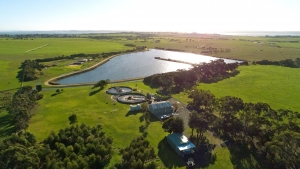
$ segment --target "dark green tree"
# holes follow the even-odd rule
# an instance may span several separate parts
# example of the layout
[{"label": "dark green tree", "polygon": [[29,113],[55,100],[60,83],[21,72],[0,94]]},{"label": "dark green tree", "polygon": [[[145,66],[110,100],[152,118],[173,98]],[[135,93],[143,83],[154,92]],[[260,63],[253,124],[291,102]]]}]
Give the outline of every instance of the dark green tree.
[{"label": "dark green tree", "polygon": [[164,122],[162,126],[163,130],[170,133],[182,133],[184,130],[184,124],[183,120],[179,117],[172,117],[170,118],[165,121]]},{"label": "dark green tree", "polygon": [[190,106],[197,110],[197,111],[202,112],[208,112],[212,113],[214,108],[216,104],[216,99],[214,95],[209,91],[207,90],[201,90],[203,89],[197,90],[199,89],[193,88],[188,97],[192,99],[192,101],[188,102],[188,106]]},{"label": "dark green tree", "polygon": [[109,82],[109,80],[102,80],[98,81],[95,85],[94,83],[94,87],[100,87],[101,91]]},{"label": "dark green tree", "polygon": [[152,169],[157,167],[153,161],[156,157],[154,149],[150,144],[149,141],[144,138],[145,137],[140,136],[132,140],[129,146],[128,145],[125,149],[121,149],[120,152],[122,155],[122,161],[119,167],[117,168],[126,169],[130,168],[134,169],[143,168],[147,168]]},{"label": "dark green tree", "polygon": [[36,85],[36,89],[38,92],[42,91],[42,85],[38,84],[40,85]]},{"label": "dark green tree", "polygon": [[274,167],[283,168],[300,168],[300,133],[290,131],[286,131],[274,137],[271,141],[266,143],[267,150],[268,154],[268,160],[273,162],[274,166]]}]

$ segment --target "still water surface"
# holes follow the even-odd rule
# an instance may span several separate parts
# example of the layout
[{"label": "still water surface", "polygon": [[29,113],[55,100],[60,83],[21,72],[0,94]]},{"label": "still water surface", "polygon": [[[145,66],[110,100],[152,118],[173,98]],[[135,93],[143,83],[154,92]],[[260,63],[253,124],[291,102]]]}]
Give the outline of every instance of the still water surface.
[{"label": "still water surface", "polygon": [[[58,83],[63,84],[74,84],[96,82],[100,80],[108,79],[111,81],[134,78],[149,76],[154,74],[175,71],[179,69],[188,69],[192,67],[191,65],[187,64],[173,62],[155,59],[154,57],[158,57],[163,58],[183,61],[193,63],[208,62],[219,58],[190,53],[168,51],[152,49],[148,50],[150,51],[131,53],[118,56],[111,59],[107,62],[100,66],[92,70],[86,72],[61,79],[57,80]],[[231,63],[236,62],[236,60],[224,59],[225,63]]]}]

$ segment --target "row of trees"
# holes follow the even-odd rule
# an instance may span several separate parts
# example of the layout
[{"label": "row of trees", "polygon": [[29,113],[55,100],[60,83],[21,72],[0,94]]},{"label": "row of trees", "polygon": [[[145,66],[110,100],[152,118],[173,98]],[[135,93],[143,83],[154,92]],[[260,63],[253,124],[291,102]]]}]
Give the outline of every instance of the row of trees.
[{"label": "row of trees", "polygon": [[7,110],[10,106],[12,98],[12,96],[13,96],[11,92],[5,91],[0,91],[0,112],[3,110]]},{"label": "row of trees", "polygon": [[239,72],[235,69],[238,67],[238,63],[232,63],[226,64],[223,59],[219,59],[208,63],[204,63],[201,65],[195,66],[189,70],[177,70],[176,72],[172,72],[160,74],[157,74],[144,78],[143,82],[148,85],[155,87],[162,87],[162,93],[168,93],[181,91],[186,88],[190,88],[200,81],[206,83],[216,82],[225,78],[236,75]]},{"label": "row of trees", "polygon": [[19,72],[18,77],[20,80],[21,81],[29,81],[38,79],[43,73],[42,72],[42,68],[44,68],[44,65],[40,64],[36,61],[32,60],[25,60],[21,65],[22,70]]},{"label": "row of trees", "polygon": [[43,98],[43,94],[38,93],[38,91],[33,89],[31,86],[25,86],[21,88],[14,94],[14,95],[11,100],[11,102],[7,103],[7,109],[10,115],[14,121],[15,126],[15,130],[18,131],[23,129],[27,129],[29,120],[33,115],[33,110],[34,108],[37,104],[37,100],[39,100]]},{"label": "row of trees", "polygon": [[63,56],[58,56],[50,58],[36,59],[35,61],[40,63],[41,62],[47,62],[66,59],[84,58],[88,57],[92,57],[93,59],[102,57],[105,58],[109,56],[110,56],[123,53],[127,53],[136,51],[136,49],[132,49],[132,50],[121,51],[117,52],[104,52],[100,54],[101,53],[87,54],[82,53],[74,54],[67,56],[61,55]]},{"label": "row of trees", "polygon": [[47,168],[51,169],[68,168],[72,169],[89,168],[103,168],[111,159],[113,152],[112,145],[113,139],[110,137],[106,137],[100,125],[92,127],[84,124],[79,125],[73,125],[65,129],[61,129],[57,134],[53,132],[41,143],[37,143],[35,137],[28,132],[22,131],[12,135],[0,143],[0,164],[1,168]]},{"label": "row of trees", "polygon": [[243,100],[237,97],[227,96],[217,99],[211,92],[202,90],[195,89],[188,95],[191,100],[188,105],[196,112],[190,114],[189,126],[197,132],[197,138],[204,140],[203,133],[209,129],[213,131],[230,142],[233,146],[238,145],[245,145],[254,149],[257,156],[264,161],[262,165],[268,168],[299,168],[300,160],[300,121],[299,123],[300,113],[282,109],[278,110],[274,110],[266,103],[244,103]]},{"label": "row of trees", "polygon": [[289,59],[282,60],[278,61],[273,61],[265,60],[257,61],[253,61],[253,64],[266,65],[274,65],[287,67],[296,68],[300,68],[300,58],[296,58],[295,60]]}]

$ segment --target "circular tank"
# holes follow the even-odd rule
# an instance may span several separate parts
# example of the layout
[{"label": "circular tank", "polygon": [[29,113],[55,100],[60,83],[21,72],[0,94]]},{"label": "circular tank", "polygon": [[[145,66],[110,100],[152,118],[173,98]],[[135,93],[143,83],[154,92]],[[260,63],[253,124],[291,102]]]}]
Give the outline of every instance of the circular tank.
[{"label": "circular tank", "polygon": [[131,104],[140,103],[146,101],[146,96],[145,96],[142,94],[135,93],[133,94],[129,94],[121,95],[120,98],[119,96],[117,100],[122,103],[127,103]]},{"label": "circular tank", "polygon": [[116,86],[109,88],[106,92],[106,93],[114,95],[121,95],[125,94],[130,93],[132,92],[132,88],[123,86]]}]

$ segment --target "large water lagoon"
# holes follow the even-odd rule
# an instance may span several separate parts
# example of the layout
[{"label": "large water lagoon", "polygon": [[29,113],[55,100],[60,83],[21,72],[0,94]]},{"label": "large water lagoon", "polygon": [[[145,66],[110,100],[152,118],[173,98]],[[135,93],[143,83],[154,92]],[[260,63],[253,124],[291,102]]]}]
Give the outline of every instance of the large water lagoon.
[{"label": "large water lagoon", "polygon": [[[136,78],[149,76],[155,74],[168,72],[175,71],[179,69],[188,69],[192,67],[191,65],[187,64],[161,60],[155,59],[157,57],[168,59],[178,60],[196,64],[203,62],[211,62],[209,61],[218,59],[219,58],[190,53],[168,51],[152,49],[148,50],[150,51],[139,52],[121,55],[115,57],[109,60],[109,61],[98,67],[89,71],[79,74],[74,75],[64,78],[57,80],[58,83],[63,84],[76,84],[98,82],[96,81],[108,79],[111,81],[114,81],[126,79]],[[225,63],[230,63],[237,62],[236,60],[224,59]]]}]

